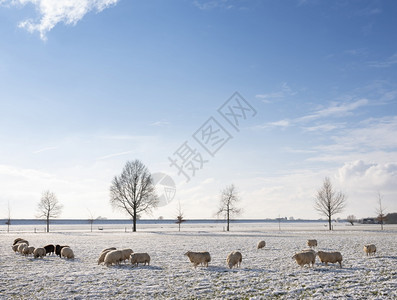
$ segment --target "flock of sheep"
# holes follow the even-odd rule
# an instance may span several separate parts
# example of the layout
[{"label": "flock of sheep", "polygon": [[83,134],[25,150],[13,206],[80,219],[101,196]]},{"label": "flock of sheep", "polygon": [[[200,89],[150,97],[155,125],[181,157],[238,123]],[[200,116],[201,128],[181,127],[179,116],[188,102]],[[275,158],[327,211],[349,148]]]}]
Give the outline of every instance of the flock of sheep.
[{"label": "flock of sheep", "polygon": [[[135,253],[130,249],[123,249],[119,250],[114,247],[102,250],[98,259],[98,265],[103,263],[105,266],[118,265],[123,262],[129,261],[133,265],[139,266],[139,263],[146,265],[150,265],[150,257],[148,253]],[[59,256],[69,259],[74,259],[74,254],[72,250],[69,246],[49,245],[37,248],[30,246],[28,241],[22,238],[18,238],[13,241],[12,250],[26,256],[32,254],[34,258],[42,258],[48,254],[54,253]],[[318,256],[321,262],[326,264],[331,263],[338,263],[342,269],[342,256],[340,252],[334,252],[316,251],[312,249],[317,247],[317,240],[313,239],[309,239],[306,244],[309,248],[295,254],[292,258],[296,260],[297,264],[302,267],[306,265],[314,267],[316,256]],[[194,267],[201,265],[208,267],[208,263],[211,262],[211,257],[209,252],[195,252],[189,251],[185,253]],[[226,263],[229,268],[240,267],[242,262],[242,254],[238,251],[231,251],[226,258]],[[374,255],[376,252],[376,246],[373,244],[364,245],[364,251],[367,255]],[[266,245],[265,240],[257,243],[257,249],[263,249]]]},{"label": "flock of sheep", "polygon": [[64,257],[68,259],[74,259],[74,254],[72,250],[69,246],[51,245],[47,245],[43,247],[37,247],[29,246],[29,243],[26,239],[18,238],[13,241],[12,249],[15,253],[19,253],[25,256],[28,256],[32,254],[34,258],[42,258],[48,254],[54,253],[60,257]]},{"label": "flock of sheep", "polygon": [[[318,253],[311,248],[317,247],[317,240],[313,239],[307,240],[307,245],[310,249],[303,250],[300,252],[295,254],[292,258],[296,260],[297,264],[303,267],[306,263],[310,268],[310,264],[313,268],[316,256],[318,256],[321,262],[326,264],[331,263],[339,263],[339,265],[342,269],[342,261],[343,259],[341,253],[337,251],[333,252],[318,251]],[[375,255],[376,251],[376,246],[373,244],[364,245],[364,249],[363,249],[367,256],[370,255]]]}]

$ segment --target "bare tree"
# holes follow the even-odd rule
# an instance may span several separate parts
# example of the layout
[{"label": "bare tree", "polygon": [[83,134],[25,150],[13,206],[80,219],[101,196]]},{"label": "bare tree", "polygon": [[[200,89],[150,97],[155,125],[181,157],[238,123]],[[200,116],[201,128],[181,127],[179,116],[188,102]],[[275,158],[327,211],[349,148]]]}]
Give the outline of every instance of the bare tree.
[{"label": "bare tree", "polygon": [[179,232],[180,230],[181,223],[185,222],[186,220],[184,219],[183,212],[181,208],[180,202],[178,200],[178,205],[177,218],[176,222],[178,225]]},{"label": "bare tree", "polygon": [[353,215],[348,215],[346,220],[353,226],[356,221],[357,223],[357,220],[355,216]]},{"label": "bare tree", "polygon": [[9,233],[9,229],[11,224],[11,213],[10,204],[8,200],[8,212],[7,221],[5,223],[7,226],[7,233]]},{"label": "bare tree", "polygon": [[346,196],[342,192],[338,192],[334,191],[332,184],[328,176],[324,180],[323,185],[317,192],[315,199],[315,204],[314,206],[317,211],[328,218],[329,230],[332,230],[331,222],[334,215],[342,212],[345,206],[346,200]]},{"label": "bare tree", "polygon": [[383,206],[382,205],[382,199],[383,197],[379,191],[378,193],[378,208],[376,210],[377,216],[378,214],[377,218],[381,225],[381,230],[383,230],[383,226],[384,222],[386,219],[385,210]]},{"label": "bare tree", "polygon": [[240,199],[237,191],[234,185],[232,183],[231,185],[226,187],[221,193],[220,205],[218,210],[216,214],[219,215],[217,216],[222,215],[226,218],[227,222],[227,231],[229,231],[230,227],[230,220],[233,215],[238,215],[241,213],[241,209],[240,209],[236,207],[236,203],[240,201]]},{"label": "bare tree", "polygon": [[49,232],[49,227],[50,219],[53,218],[57,218],[61,213],[63,206],[59,203],[57,198],[55,194],[48,190],[47,190],[42,193],[42,195],[41,199],[38,205],[38,212],[37,217],[40,218],[44,218],[46,221],[47,228],[47,232]]},{"label": "bare tree", "polygon": [[134,160],[126,163],[120,176],[115,176],[110,187],[110,202],[113,208],[123,211],[132,217],[133,223],[133,232],[136,232],[136,222],[140,213],[147,212],[151,212],[152,208],[156,207],[158,203],[158,198],[156,194],[151,174],[145,165],[140,160]]},{"label": "bare tree", "polygon": [[90,225],[91,233],[92,231],[93,224],[95,220],[94,216],[90,210],[88,209],[87,208],[89,215],[88,222]]}]

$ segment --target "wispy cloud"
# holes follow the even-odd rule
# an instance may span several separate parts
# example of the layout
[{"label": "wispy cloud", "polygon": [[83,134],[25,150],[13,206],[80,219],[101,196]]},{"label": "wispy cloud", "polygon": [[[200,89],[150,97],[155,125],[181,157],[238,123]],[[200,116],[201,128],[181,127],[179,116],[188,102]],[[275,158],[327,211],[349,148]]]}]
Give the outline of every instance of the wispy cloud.
[{"label": "wispy cloud", "polygon": [[370,67],[381,68],[387,68],[397,64],[397,53],[394,53],[393,55],[385,59],[386,60],[372,61],[368,62],[368,64]]},{"label": "wispy cloud", "polygon": [[133,153],[133,151],[124,151],[126,152],[121,152],[117,153],[109,154],[98,158],[98,160],[103,160],[115,157],[122,156]]},{"label": "wispy cloud", "polygon": [[195,6],[202,10],[208,10],[218,8],[227,9],[231,9],[235,7],[236,6],[232,3],[235,1],[227,0],[197,0],[193,2]]},{"label": "wispy cloud", "polygon": [[48,32],[61,22],[68,25],[74,25],[84,17],[88,13],[92,11],[100,12],[112,5],[116,4],[119,0],[2,0],[0,4],[8,6],[24,6],[30,4],[34,6],[38,12],[39,17],[35,19],[28,19],[20,22],[18,26],[27,30],[32,33],[39,32],[41,39],[46,40]]},{"label": "wispy cloud", "polygon": [[55,147],[51,146],[53,147],[45,147],[35,151],[32,153],[36,154],[49,151],[57,149],[59,147]]},{"label": "wispy cloud", "polygon": [[166,121],[157,121],[152,123],[149,125],[154,126],[161,127],[166,126],[170,124],[170,122]]},{"label": "wispy cloud", "polygon": [[[369,104],[369,101],[366,99],[361,99],[354,101],[350,101],[332,102],[329,106],[324,108],[318,109],[304,116],[292,119],[283,119],[276,121],[271,122],[261,125],[255,127],[256,129],[285,128],[298,125],[302,126],[303,130],[312,132],[317,131],[328,132],[337,129],[343,128],[346,125],[343,123],[330,123],[328,118],[332,117],[339,118],[349,116],[354,114],[354,111],[361,107]],[[315,124],[311,126],[304,125],[317,120],[327,120],[327,123],[321,124]]]},{"label": "wispy cloud", "polygon": [[293,91],[290,87],[286,82],[283,82],[279,91],[274,92],[262,94],[257,94],[255,97],[260,99],[264,99],[261,101],[265,103],[270,103],[274,101],[280,100],[288,96],[293,96],[297,94],[297,92]]},{"label": "wispy cloud", "polygon": [[343,103],[335,102],[331,103],[331,105],[323,109],[320,109],[312,113],[297,119],[298,122],[304,122],[308,121],[322,118],[327,117],[343,117],[349,115],[351,115],[353,111],[363,106],[368,105],[369,101],[366,99],[360,99],[353,102],[346,102],[348,103],[342,102]]}]

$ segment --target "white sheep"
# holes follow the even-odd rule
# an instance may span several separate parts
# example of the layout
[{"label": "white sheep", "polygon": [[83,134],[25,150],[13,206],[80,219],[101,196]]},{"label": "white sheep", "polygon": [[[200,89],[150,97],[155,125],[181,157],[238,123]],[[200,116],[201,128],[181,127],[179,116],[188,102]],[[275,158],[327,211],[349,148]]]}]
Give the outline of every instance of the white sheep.
[{"label": "white sheep", "polygon": [[340,252],[332,252],[318,251],[317,254],[323,264],[324,262],[326,266],[329,263],[336,263],[337,263],[337,261],[342,269],[342,260],[343,260],[342,256]]},{"label": "white sheep", "polygon": [[302,267],[306,264],[313,267],[315,262],[315,255],[313,252],[309,251],[305,252],[300,252],[295,254],[295,255],[291,258],[296,260],[297,264],[301,266]]},{"label": "white sheep", "polygon": [[25,243],[20,243],[16,244],[18,245],[18,252],[21,254],[23,254],[23,250],[26,246],[27,247],[29,246]]},{"label": "white sheep", "polygon": [[37,257],[43,258],[46,254],[46,252],[44,248],[38,247],[40,248],[36,248],[33,253],[34,258],[39,258]]},{"label": "white sheep", "polygon": [[132,249],[123,249],[121,250],[122,252],[121,262],[120,260],[121,263],[122,261],[125,262],[125,261],[130,259],[130,255],[134,252],[133,251]]},{"label": "white sheep", "polygon": [[315,250],[311,249],[304,249],[300,252],[310,252],[314,254],[315,256],[317,254]]},{"label": "white sheep", "polygon": [[110,252],[106,253],[104,260],[105,265],[108,266],[113,264],[117,265],[120,263],[122,256],[122,251],[120,250],[111,250]]},{"label": "white sheep", "polygon": [[316,247],[317,247],[317,240],[315,239],[311,239],[307,240],[307,246],[311,248]]},{"label": "white sheep", "polygon": [[28,246],[24,248],[23,251],[23,255],[27,256],[34,253],[35,247],[31,246]]},{"label": "white sheep", "polygon": [[61,253],[61,257],[64,257],[68,259],[74,259],[74,254],[72,249],[68,247],[64,247],[63,249],[62,247]]},{"label": "white sheep", "polygon": [[232,251],[227,257],[226,262],[227,260],[227,264],[231,270],[234,266],[240,267],[241,266],[242,258],[242,254],[238,251]]},{"label": "white sheep", "polygon": [[104,261],[106,254],[114,250],[108,250],[106,249],[102,251],[98,260],[98,265],[104,262]]},{"label": "white sheep", "polygon": [[18,238],[13,241],[13,245],[19,244],[22,243],[27,243],[25,244],[29,245],[29,242],[27,240],[20,238]]},{"label": "white sheep", "polygon": [[211,261],[211,257],[209,253],[210,252],[195,252],[189,251],[185,253],[185,254],[193,264],[195,268],[198,264],[202,264],[207,267],[208,267],[208,263]]},{"label": "white sheep", "polygon": [[263,241],[259,241],[257,245],[257,249],[261,249],[265,247],[266,246],[266,242],[262,240]]},{"label": "white sheep", "polygon": [[107,248],[103,250],[102,249],[102,253],[106,251],[116,250],[116,247],[109,247],[111,248]]},{"label": "white sheep", "polygon": [[373,254],[371,255],[375,255],[376,251],[376,246],[373,244],[368,244],[364,246],[364,252],[365,252],[367,256]]},{"label": "white sheep", "polygon": [[130,260],[131,264],[138,266],[139,263],[143,263],[145,266],[147,262],[148,266],[150,263],[150,257],[148,253],[132,253],[130,256]]},{"label": "white sheep", "polygon": [[18,250],[19,244],[14,244],[16,245],[12,245],[12,249],[15,253],[19,251]]}]

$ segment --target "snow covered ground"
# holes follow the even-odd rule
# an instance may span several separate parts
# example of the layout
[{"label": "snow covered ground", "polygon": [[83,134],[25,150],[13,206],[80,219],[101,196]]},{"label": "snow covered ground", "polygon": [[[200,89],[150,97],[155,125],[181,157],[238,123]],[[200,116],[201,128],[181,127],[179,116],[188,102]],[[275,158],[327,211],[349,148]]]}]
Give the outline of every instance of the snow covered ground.
[{"label": "snow covered ground", "polygon": [[[158,298],[181,299],[203,298],[210,299],[266,299],[270,298],[289,299],[305,298],[324,299],[397,299],[397,226],[386,226],[384,232],[376,225],[362,226],[338,225],[333,232],[328,232],[322,224],[281,224],[281,232],[276,224],[232,224],[230,233],[222,232],[222,224],[191,225],[184,223],[181,232],[177,232],[176,225],[147,226],[136,233],[124,232],[124,226],[113,230],[89,231],[89,225],[80,226],[80,230],[63,231],[65,228],[52,228],[52,233],[25,231],[7,233],[2,231],[0,235],[0,299],[108,299],[149,299]],[[318,250],[341,251],[344,260],[342,270],[336,265],[323,266],[317,258],[314,268],[300,267],[291,258],[295,252],[304,249],[308,238],[318,240]],[[35,247],[51,244],[68,244],[77,256],[74,260],[67,260],[51,255],[39,260],[13,253],[11,248],[12,242],[17,237],[25,238]],[[150,266],[133,267],[129,264],[110,267],[96,264],[101,250],[112,246],[119,248],[131,248],[135,252],[148,252],[152,258]],[[194,269],[184,253],[188,251],[210,251],[212,260],[208,267],[198,267]],[[242,268],[229,270],[224,261],[228,253],[233,250],[239,250],[243,255]],[[365,243],[377,244],[378,251],[374,257],[366,257],[362,248]],[[267,244],[264,250],[256,250],[258,240],[265,240]]]}]

